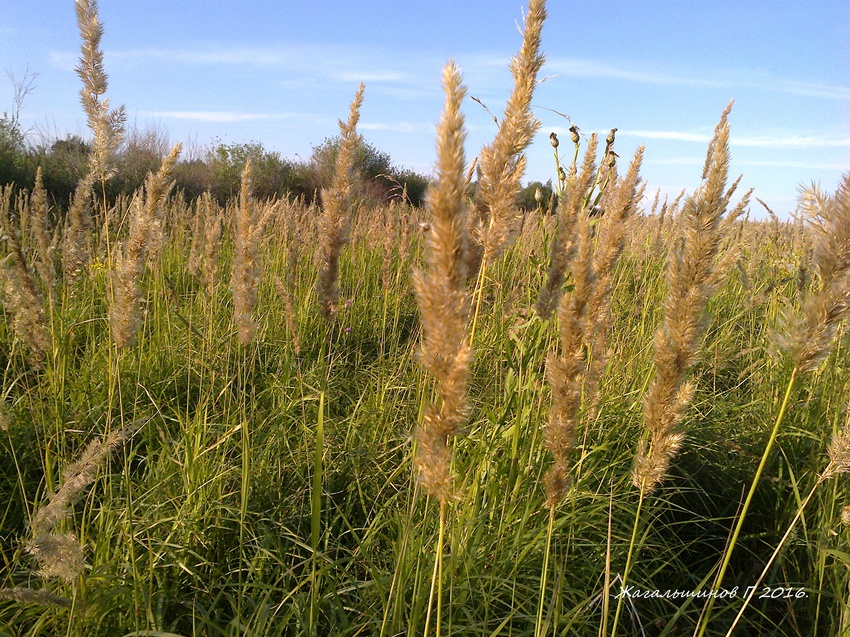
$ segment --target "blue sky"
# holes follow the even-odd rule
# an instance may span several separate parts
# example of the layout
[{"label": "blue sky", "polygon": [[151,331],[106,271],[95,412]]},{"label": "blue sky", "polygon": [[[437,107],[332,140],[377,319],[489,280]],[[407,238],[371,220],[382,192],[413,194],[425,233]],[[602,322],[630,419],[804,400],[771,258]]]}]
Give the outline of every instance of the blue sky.
[{"label": "blue sky", "polygon": [[[360,81],[367,83],[360,130],[371,144],[389,153],[396,163],[429,174],[434,161],[434,129],[442,107],[441,68],[451,57],[461,66],[468,90],[498,116],[512,86],[507,64],[521,42],[516,24],[524,9],[520,0],[380,2],[242,0],[238,2],[100,0],[100,16],[105,25],[103,44],[111,104],[125,104],[131,126],[166,129],[172,139],[201,148],[213,142],[259,142],[289,158],[308,158],[314,145],[335,134]],[[548,137],[553,129],[567,137],[567,121],[547,108],[567,114],[586,133],[618,127],[617,152],[625,161],[639,144],[647,145],[643,173],[649,189],[673,194],[698,186],[707,143],[725,105],[732,98],[732,172],[779,213],[793,209],[798,186],[816,181],[832,191],[850,163],[850,2],[719,1],[569,2],[549,0],[543,43],[547,61],[534,101],[542,127],[529,153],[528,179],[550,180],[555,172]],[[80,48],[72,0],[0,0],[0,66],[20,80],[27,70],[39,74],[23,107],[22,122],[35,135],[87,134],[74,69]],[[496,125],[479,105],[467,99],[468,158],[492,138]],[[0,111],[12,106],[12,82],[0,75]]]}]

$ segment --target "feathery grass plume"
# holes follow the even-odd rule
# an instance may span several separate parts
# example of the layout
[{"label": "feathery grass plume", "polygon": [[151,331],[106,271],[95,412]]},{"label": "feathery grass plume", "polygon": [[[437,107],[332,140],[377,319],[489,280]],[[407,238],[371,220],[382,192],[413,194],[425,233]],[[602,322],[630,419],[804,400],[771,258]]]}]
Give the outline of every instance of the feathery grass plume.
[{"label": "feathery grass plume", "polygon": [[260,247],[264,229],[275,210],[275,206],[268,202],[265,206],[259,206],[252,196],[251,163],[249,158],[242,173],[239,204],[236,213],[233,264],[230,286],[234,304],[234,317],[238,331],[238,340],[241,345],[248,345],[254,340],[258,326],[252,315],[257,302],[257,290],[262,274],[262,262],[260,252]]},{"label": "feathery grass plume", "polygon": [[832,437],[827,451],[829,459],[829,463],[826,469],[822,475],[824,479],[828,479],[838,474],[850,472],[850,406],[846,411],[845,422],[841,430]]},{"label": "feathery grass plume", "polygon": [[150,237],[151,227],[153,221],[164,207],[166,198],[173,184],[170,180],[172,171],[182,147],[178,142],[173,148],[156,174],[150,173],[146,180],[143,199],[140,192],[135,196],[130,206],[129,236],[117,249],[114,266],[110,274],[112,294],[109,316],[113,339],[118,349],[134,345],[142,322],[140,281],[145,269],[145,257]]},{"label": "feathery grass plume", "polygon": [[300,355],[300,341],[297,326],[296,301],[296,277],[299,258],[298,244],[293,226],[295,222],[291,209],[287,214],[283,215],[283,234],[282,238],[284,245],[286,257],[285,261],[286,271],[283,277],[276,277],[275,286],[284,304],[287,330],[292,341],[295,354]]},{"label": "feathery grass plume", "polygon": [[37,169],[35,181],[30,202],[31,209],[30,216],[30,234],[36,257],[34,261],[34,267],[46,289],[52,306],[56,291],[57,275],[55,254],[59,235],[50,229],[50,211],[47,200],[47,193],[43,185],[41,165]]},{"label": "feathery grass plume", "polygon": [[71,608],[72,604],[72,600],[64,597],[55,595],[43,590],[39,590],[23,587],[8,588],[0,589],[0,599],[4,599],[22,603],[31,603],[41,605],[51,605],[66,608]]},{"label": "feathery grass plume", "polygon": [[560,322],[560,354],[553,352],[548,355],[546,370],[552,393],[552,404],[548,423],[544,431],[544,445],[553,457],[553,464],[544,476],[547,507],[553,510],[559,504],[566,492],[570,477],[570,457],[574,444],[576,423],[581,402],[582,377],[586,370],[586,355],[585,346],[589,324],[589,303],[596,281],[593,269],[593,231],[588,213],[585,209],[579,217],[577,247],[570,264],[574,288],[571,293],[562,297],[558,306],[558,314]]},{"label": "feathery grass plume", "polygon": [[9,246],[9,253],[0,263],[0,270],[4,291],[4,305],[6,310],[12,317],[12,324],[16,337],[26,345],[30,353],[32,364],[39,368],[43,363],[44,357],[52,351],[52,338],[47,322],[43,300],[23,250],[17,228],[13,227],[11,216],[11,186],[0,188],[0,227]]},{"label": "feathery grass plume", "polygon": [[202,258],[201,247],[203,242],[205,222],[209,220],[209,216],[211,208],[209,204],[209,192],[206,192],[197,198],[194,204],[194,213],[192,221],[191,236],[191,244],[187,267],[189,274],[194,277],[198,276],[200,272]]},{"label": "feathery grass plume", "polygon": [[76,13],[82,41],[80,63],[75,70],[84,84],[80,94],[83,107],[87,116],[89,129],[94,133],[94,142],[90,156],[89,171],[95,179],[105,184],[113,172],[109,164],[115,150],[120,144],[123,137],[126,115],[123,106],[110,112],[108,99],[101,99],[107,89],[107,77],[103,64],[103,53],[99,47],[103,33],[103,26],[98,17],[98,8],[96,0],[76,0]]},{"label": "feathery grass plume", "polygon": [[530,106],[539,71],[543,65],[545,58],[541,51],[542,27],[546,17],[545,0],[530,0],[524,22],[522,46],[509,67],[514,79],[514,88],[509,98],[495,140],[481,150],[478,163],[478,185],[475,197],[476,242],[480,241],[480,245],[471,245],[468,257],[469,276],[476,276],[483,259],[490,263],[497,258],[515,237],[521,213],[516,201],[521,186],[520,182],[526,166],[524,151],[531,143],[541,123],[533,116]]},{"label": "feathery grass plume", "polygon": [[803,305],[801,317],[788,312],[784,315],[782,330],[777,336],[778,344],[788,352],[796,368],[801,372],[814,371],[831,352],[837,327],[850,311],[850,173],[845,173],[834,195],[830,196],[814,185],[801,192],[800,209],[812,222],[816,233],[811,260],[820,282],[819,289],[808,296]]},{"label": "feathery grass plume", "polygon": [[565,181],[565,191],[559,200],[557,210],[558,228],[552,243],[551,260],[546,283],[541,290],[536,307],[538,314],[543,318],[549,318],[560,302],[563,285],[569,264],[575,251],[576,225],[584,206],[585,200],[592,186],[596,172],[597,135],[593,134],[589,141],[580,171],[576,174],[575,165],[571,166]]},{"label": "feathery grass plume", "polygon": [[439,401],[428,404],[423,424],[414,432],[417,443],[416,462],[422,487],[443,503],[452,497],[451,455],[450,438],[458,433],[468,413],[466,384],[472,353],[468,338],[469,299],[464,258],[466,215],[464,180],[465,162],[464,142],[466,135],[460,105],[466,93],[458,67],[451,61],[443,70],[443,85],[446,97],[437,135],[437,177],[429,189],[426,201],[430,219],[428,238],[427,272],[415,271],[414,282],[423,329],[423,338],[420,353],[422,365],[437,380]]},{"label": "feathery grass plume", "polygon": [[645,148],[641,145],[636,151],[626,176],[615,184],[615,188],[605,191],[609,201],[605,204],[606,213],[598,226],[598,243],[594,256],[593,270],[596,278],[589,302],[591,316],[588,341],[591,364],[585,378],[585,392],[594,411],[597,403],[599,383],[608,360],[608,343],[612,328],[611,313],[612,282],[617,264],[625,246],[627,228],[643,196],[643,186],[639,174]]},{"label": "feathery grass plume", "polygon": [[99,20],[96,0],[76,0],[76,13],[82,42],[80,62],[76,70],[83,84],[80,95],[90,129],[95,137],[89,157],[88,171],[77,186],[67,215],[62,244],[62,265],[67,281],[75,281],[88,262],[87,236],[92,226],[91,209],[94,181],[100,181],[103,188],[113,172],[109,165],[115,150],[121,144],[126,117],[123,106],[116,110],[110,110],[108,99],[101,99],[107,88],[107,78],[103,65],[103,54],[100,48],[103,27]]},{"label": "feathery grass plume", "polygon": [[201,198],[204,209],[204,217],[205,221],[203,237],[204,241],[203,258],[203,282],[211,299],[214,295],[219,261],[219,245],[222,232],[224,215],[220,207],[214,202],[210,193],[206,192]]},{"label": "feathery grass plume", "polygon": [[89,171],[77,184],[66,216],[62,239],[62,247],[61,262],[66,281],[71,282],[75,281],[88,262],[87,237],[92,225],[91,218],[91,208],[93,196],[94,174]]},{"label": "feathery grass plume", "polygon": [[731,101],[724,111],[708,150],[703,182],[698,190],[686,200],[682,212],[683,237],[671,248],[666,273],[668,288],[663,320],[655,338],[654,355],[655,372],[644,400],[644,418],[649,437],[641,441],[632,477],[633,484],[643,492],[651,493],[668,472],[669,464],[680,448],[684,438],[680,425],[696,387],[685,378],[694,361],[707,324],[706,305],[715,291],[713,273],[721,239],[721,221],[732,193],[725,190],[729,163],[729,127],[727,119],[732,106]]},{"label": "feathery grass plume", "polygon": [[361,138],[355,129],[359,120],[365,86],[361,83],[350,107],[348,123],[339,121],[341,140],[336,160],[334,177],[330,187],[321,189],[322,213],[319,232],[319,246],[320,272],[317,283],[317,290],[320,314],[326,319],[330,319],[335,311],[335,305],[338,298],[338,273],[341,248],[349,241],[351,193],[354,183],[354,161],[356,153],[362,142]]},{"label": "feathery grass plume", "polygon": [[58,491],[50,496],[49,501],[37,510],[31,521],[32,536],[26,545],[27,550],[39,563],[41,576],[57,576],[70,583],[82,572],[84,565],[84,556],[82,547],[73,533],[56,534],[53,529],[59,522],[70,518],[72,504],[77,501],[85,489],[93,483],[100,467],[119,445],[134,435],[145,422],[140,419],[101,438],[92,441],[77,461],[67,466],[63,472],[63,482]]}]

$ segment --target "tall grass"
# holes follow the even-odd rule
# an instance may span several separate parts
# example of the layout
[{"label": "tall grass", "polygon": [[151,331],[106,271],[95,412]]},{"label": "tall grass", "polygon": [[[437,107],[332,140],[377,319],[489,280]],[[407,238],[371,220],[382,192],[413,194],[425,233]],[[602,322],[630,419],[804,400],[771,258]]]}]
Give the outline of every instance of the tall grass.
[{"label": "tall grass", "polygon": [[[497,139],[479,161],[494,194],[469,202],[460,69],[444,69],[445,107],[437,135],[438,165],[426,208],[349,206],[360,91],[342,128],[349,141],[320,209],[300,201],[254,201],[247,169],[241,194],[221,208],[209,195],[188,204],[169,192],[171,154],[134,199],[107,204],[102,188],[121,118],[107,110],[96,4],[78,1],[93,136],[105,135],[58,231],[36,183],[30,196],[2,192],[4,314],[0,342],[0,635],[378,635],[845,634],[850,626],[847,469],[847,256],[848,177],[832,195],[810,188],[802,195],[800,222],[750,221],[727,181],[730,129],[726,110],[709,149],[702,187],[687,197],[647,205],[643,198],[640,147],[625,174],[618,172],[613,136],[588,138],[580,164],[581,136],[573,126],[567,167],[556,154],[560,193],[558,208],[519,214],[511,195],[522,174],[524,145],[537,129],[528,101],[540,67],[543,2],[531,3],[514,72],[516,88]],[[156,218],[163,241],[146,261],[147,220]],[[353,283],[345,303],[337,303],[338,281]],[[474,221],[487,204],[486,224]]]}]

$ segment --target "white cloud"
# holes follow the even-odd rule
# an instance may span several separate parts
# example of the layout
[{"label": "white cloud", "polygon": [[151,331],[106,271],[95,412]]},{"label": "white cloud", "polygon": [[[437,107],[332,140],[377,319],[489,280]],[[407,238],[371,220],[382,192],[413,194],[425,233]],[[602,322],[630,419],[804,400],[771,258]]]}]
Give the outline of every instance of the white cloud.
[{"label": "white cloud", "polygon": [[365,130],[388,131],[404,133],[409,133],[424,129],[428,130],[433,129],[433,125],[416,124],[408,122],[399,122],[395,123],[360,123],[358,126],[359,129]]},{"label": "white cloud", "polygon": [[[733,134],[730,139],[730,145],[741,147],[774,148],[850,148],[850,137],[823,135],[810,135],[806,136],[794,135],[786,135],[776,133],[768,135],[742,136]],[[712,139],[710,134],[681,131],[633,130],[621,130],[616,134],[620,137],[626,137],[642,139],[660,139],[707,144]]]},{"label": "white cloud", "polygon": [[621,79],[640,83],[715,88],[743,88],[769,92],[777,92],[801,96],[840,100],[850,100],[850,87],[819,82],[800,81],[766,72],[737,69],[682,69],[678,71],[662,72],[637,68],[627,64],[609,63],[589,59],[575,58],[551,58],[546,65],[547,72],[574,77]]},{"label": "white cloud", "polygon": [[197,121],[208,123],[228,123],[245,121],[291,119],[311,117],[307,115],[292,113],[252,113],[232,111],[140,111],[138,115],[156,118]]},{"label": "white cloud", "polygon": [[618,130],[617,137],[628,137],[644,139],[663,139],[688,142],[695,142],[705,144],[711,141],[712,136],[707,134],[681,131],[629,130]]},{"label": "white cloud", "polygon": [[850,137],[846,137],[822,135],[802,136],[790,135],[744,136],[735,138],[734,134],[730,140],[730,144],[735,146],[782,148],[786,147],[791,148],[807,148],[830,147],[835,148],[850,147]]}]

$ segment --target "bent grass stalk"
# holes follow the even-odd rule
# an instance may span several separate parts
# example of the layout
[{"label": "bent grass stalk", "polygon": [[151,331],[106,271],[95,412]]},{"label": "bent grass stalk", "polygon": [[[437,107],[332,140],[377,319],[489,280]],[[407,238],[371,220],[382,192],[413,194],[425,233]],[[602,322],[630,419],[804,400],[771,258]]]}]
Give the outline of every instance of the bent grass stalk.
[{"label": "bent grass stalk", "polygon": [[[639,489],[639,497],[621,587],[627,586],[634,559],[641,547],[637,542],[645,497],[653,492],[665,476],[684,439],[681,424],[696,387],[686,376],[694,363],[707,325],[706,306],[716,289],[716,279],[713,274],[725,225],[721,221],[735,187],[726,190],[729,160],[729,125],[727,119],[732,106],[731,101],[722,114],[707,153],[702,185],[687,201],[683,210],[683,238],[669,258],[666,272],[668,290],[662,323],[656,334],[654,349],[654,373],[644,400],[644,417],[646,433],[640,442],[632,477],[632,484]],[[616,634],[625,595],[619,595],[612,628],[612,637]]]},{"label": "bent grass stalk", "polygon": [[432,602],[435,589],[437,593],[437,634],[439,634],[441,612],[443,543],[447,501],[453,497],[452,454],[450,440],[460,432],[460,426],[467,416],[467,376],[473,353],[469,343],[468,323],[469,305],[464,258],[466,215],[464,195],[465,163],[464,141],[466,136],[463,117],[460,108],[465,92],[459,70],[451,61],[443,70],[443,84],[446,97],[437,137],[437,178],[427,194],[427,208],[431,217],[431,229],[428,235],[427,272],[414,272],[414,285],[419,305],[423,333],[420,351],[421,365],[436,379],[438,400],[430,402],[425,410],[424,421],[415,431],[417,447],[415,460],[421,485],[428,494],[436,497],[441,504],[439,536],[428,606],[425,634],[429,632]]},{"label": "bent grass stalk", "polygon": [[531,143],[541,124],[532,114],[531,103],[539,72],[545,60],[541,50],[542,27],[546,17],[545,0],[530,0],[524,22],[523,39],[520,50],[512,60],[510,68],[514,79],[514,88],[509,98],[495,140],[480,151],[478,166],[478,186],[475,199],[476,216],[486,222],[480,237],[481,245],[474,248],[476,255],[480,249],[481,263],[470,261],[470,270],[477,273],[474,300],[475,309],[469,338],[474,339],[486,278],[487,265],[497,259],[516,237],[521,214],[515,200],[520,190],[520,182],[526,166],[525,150]]},{"label": "bent grass stalk", "polygon": [[320,315],[328,321],[334,316],[339,293],[338,284],[339,261],[342,247],[349,242],[351,197],[354,184],[354,167],[355,155],[362,142],[356,128],[359,120],[365,86],[361,83],[351,104],[347,123],[339,122],[341,139],[336,160],[334,177],[331,186],[322,190],[322,215],[320,223],[318,256],[320,260],[320,271],[316,286]]},{"label": "bent grass stalk", "polygon": [[[816,222],[817,237],[812,258],[821,280],[821,288],[805,300],[801,318],[787,313],[783,318],[784,332],[776,335],[779,346],[788,352],[794,364],[780,409],[735,526],[732,537],[725,551],[714,587],[721,585],[756,490],[778,436],[780,428],[789,406],[793,389],[800,374],[815,371],[831,353],[838,327],[850,311],[850,173],[846,173],[833,197],[825,195],[813,187],[803,192],[800,205]],[[708,601],[696,633],[700,637],[704,635],[710,620],[715,598]]]}]

